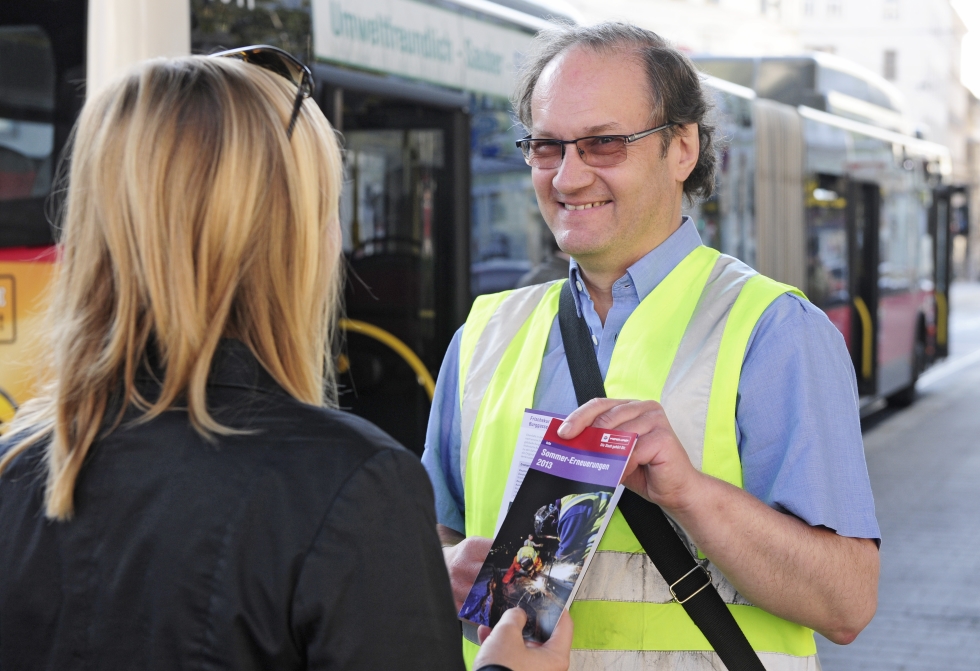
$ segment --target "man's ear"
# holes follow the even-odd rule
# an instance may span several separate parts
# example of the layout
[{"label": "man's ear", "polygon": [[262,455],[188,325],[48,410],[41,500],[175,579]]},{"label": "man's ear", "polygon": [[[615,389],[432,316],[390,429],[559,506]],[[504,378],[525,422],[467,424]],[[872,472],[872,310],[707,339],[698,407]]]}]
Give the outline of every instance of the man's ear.
[{"label": "man's ear", "polygon": [[674,179],[679,182],[684,182],[696,166],[698,161],[700,145],[699,141],[698,124],[690,123],[677,126],[668,153],[668,158]]}]

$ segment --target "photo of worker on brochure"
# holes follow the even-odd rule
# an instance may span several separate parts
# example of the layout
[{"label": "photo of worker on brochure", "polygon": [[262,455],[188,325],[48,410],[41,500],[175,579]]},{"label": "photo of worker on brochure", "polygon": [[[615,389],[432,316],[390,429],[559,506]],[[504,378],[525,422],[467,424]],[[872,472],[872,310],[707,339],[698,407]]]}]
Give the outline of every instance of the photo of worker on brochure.
[{"label": "photo of worker on brochure", "polygon": [[[508,608],[521,607],[528,615],[524,631],[525,638],[543,642],[548,639],[571,598],[618,500],[617,486],[630,451],[610,454],[578,449],[549,440],[543,439],[535,460],[528,470],[495,538],[488,556],[459,614],[460,619],[493,627]],[[632,434],[621,434],[628,437],[627,446],[632,447]]]}]

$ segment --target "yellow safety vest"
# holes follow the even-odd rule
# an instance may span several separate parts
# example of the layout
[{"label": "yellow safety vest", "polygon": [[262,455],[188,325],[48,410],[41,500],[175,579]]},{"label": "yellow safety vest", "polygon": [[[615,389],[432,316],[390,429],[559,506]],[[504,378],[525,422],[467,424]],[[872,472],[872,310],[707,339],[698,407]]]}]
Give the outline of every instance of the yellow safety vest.
[{"label": "yellow safety vest", "polygon": [[[689,254],[635,309],[618,336],[604,384],[608,397],[658,400],[663,406],[673,428],[697,469],[742,488],[742,474],[735,432],[736,395],[747,342],[764,310],[781,294],[799,291],[760,275],[738,260],[701,245]],[[462,446],[460,458],[465,494],[466,535],[492,537],[524,410],[531,408],[545,348],[557,311],[562,281],[477,298],[464,328],[460,345],[459,378]],[[571,608],[575,629],[572,669],[721,669],[717,655],[680,605],[672,602],[668,587],[620,515],[616,510]],[[769,671],[814,671],[818,668],[813,630],[778,618],[748,603],[713,565],[709,564],[714,584]],[[464,654],[470,666],[478,648],[464,639]],[[697,550],[677,527],[693,553]]]}]

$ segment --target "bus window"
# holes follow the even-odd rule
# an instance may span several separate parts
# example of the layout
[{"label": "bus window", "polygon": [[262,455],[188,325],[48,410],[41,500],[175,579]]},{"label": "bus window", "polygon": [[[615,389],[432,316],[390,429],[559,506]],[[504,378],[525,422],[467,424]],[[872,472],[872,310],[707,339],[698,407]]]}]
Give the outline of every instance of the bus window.
[{"label": "bus window", "polygon": [[[348,309],[375,323],[384,323],[386,328],[401,334],[412,349],[424,356],[430,354],[436,310],[434,267],[434,226],[446,218],[446,212],[440,212],[436,194],[445,184],[440,183],[446,161],[444,136],[442,129],[386,129],[350,131],[345,134],[345,160],[346,182],[342,192],[341,215],[343,246],[354,275],[349,281]],[[370,291],[359,291],[362,281]]]},{"label": "bus window", "polygon": [[885,191],[883,200],[881,217],[879,283],[882,292],[889,293],[909,291],[912,287],[912,278],[916,271],[916,263],[918,236],[913,234],[917,226],[913,219],[916,215],[917,208],[913,196],[901,186],[900,190],[893,188]]},{"label": "bus window", "polygon": [[914,196],[919,200],[916,216],[916,229],[918,243],[917,254],[917,274],[916,281],[919,289],[927,291],[935,290],[935,275],[934,238],[929,223],[929,214],[933,205],[933,195],[922,177]]},{"label": "bus window", "polygon": [[683,214],[690,215],[695,222],[704,244],[736,257],[754,267],[756,263],[753,181],[755,169],[755,134],[750,101],[721,91],[713,91],[714,113],[712,120],[719,136],[726,139],[718,148],[715,190],[710,198],[702,202],[684,200]]},{"label": "bus window", "polygon": [[341,219],[344,251],[356,261],[377,255],[403,252],[410,255],[431,258],[433,253],[432,229],[433,195],[438,186],[434,171],[444,167],[444,137],[441,129],[351,131],[345,134],[345,188],[342,192]]},{"label": "bus window", "polygon": [[810,93],[815,89],[816,71],[816,64],[808,59],[776,59],[760,61],[756,75],[755,90],[761,97],[779,101],[790,105],[813,104]]},{"label": "bus window", "polygon": [[849,278],[846,214],[847,199],[843,180],[833,176],[820,175],[815,179],[808,180],[806,191],[806,218],[809,235],[808,246],[808,295],[813,303],[823,309],[833,321],[837,323],[829,308],[846,305],[849,313]]},{"label": "bus window", "polygon": [[[48,238],[46,223],[35,218],[17,216],[18,211],[35,209],[21,206],[42,200],[50,192],[54,165],[55,130],[53,120],[55,105],[55,66],[51,43],[43,29],[34,25],[0,27],[0,60],[3,64],[0,74],[0,199],[4,204],[4,224],[0,241],[4,245],[35,244]],[[43,231],[34,230],[43,226]]]},{"label": "bus window", "polygon": [[528,167],[515,143],[522,135],[523,129],[510,113],[508,103],[485,96],[473,96],[471,127],[471,294],[475,296],[514,288],[523,275],[536,266],[548,262],[554,248],[553,238],[538,210]]},{"label": "bus window", "polygon": [[720,201],[719,213],[720,249],[725,253],[736,257],[751,266],[756,266],[753,201],[753,175],[755,171],[755,131],[752,127],[750,101],[732,95],[724,94],[727,123],[719,124],[719,129],[727,141],[719,172],[717,194]]},{"label": "bus window", "polygon": [[310,0],[206,0],[191,0],[192,53],[210,53],[222,48],[259,44],[277,46],[308,62],[311,37],[311,19]]}]

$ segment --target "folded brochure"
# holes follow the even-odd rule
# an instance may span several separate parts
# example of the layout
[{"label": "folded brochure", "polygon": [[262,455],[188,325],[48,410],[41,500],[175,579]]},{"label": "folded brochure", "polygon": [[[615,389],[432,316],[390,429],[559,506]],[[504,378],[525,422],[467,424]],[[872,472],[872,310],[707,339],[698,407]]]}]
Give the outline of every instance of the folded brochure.
[{"label": "folded brochure", "polygon": [[493,627],[506,609],[520,606],[529,617],[524,630],[525,638],[543,642],[548,639],[567,605],[572,601],[624,488],[619,484],[637,437],[632,433],[589,427],[574,439],[562,439],[556,434],[563,418],[552,414],[526,409],[503,500],[496,534],[489,554],[459,613],[460,620]]}]

